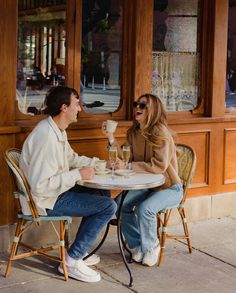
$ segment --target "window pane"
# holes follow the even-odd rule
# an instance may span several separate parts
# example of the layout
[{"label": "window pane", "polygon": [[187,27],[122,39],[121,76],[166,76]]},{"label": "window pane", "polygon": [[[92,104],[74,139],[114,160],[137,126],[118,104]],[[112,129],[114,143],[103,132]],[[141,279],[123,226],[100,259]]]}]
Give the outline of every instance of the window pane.
[{"label": "window pane", "polygon": [[160,98],[168,111],[184,111],[193,109],[197,106],[198,100],[198,63],[197,40],[198,18],[198,0],[155,0],[154,3],[153,51],[152,91],[155,94]]},{"label": "window pane", "polygon": [[86,112],[97,113],[107,113],[116,111],[120,103],[120,66],[122,26],[122,0],[83,0],[82,31],[81,66],[81,95],[84,105],[84,109]]},{"label": "window pane", "polygon": [[17,72],[17,94],[16,98],[18,102],[18,106],[21,112],[33,115],[42,113],[45,95],[49,88],[56,85],[65,84],[65,51],[66,33],[65,28],[66,12],[66,0],[28,1],[18,0],[18,49]]},{"label": "window pane", "polygon": [[229,1],[229,8],[228,29],[228,35],[227,56],[227,70],[226,91],[226,107],[230,109],[235,110],[236,106],[236,24],[235,20],[236,14],[236,1],[230,0]]}]

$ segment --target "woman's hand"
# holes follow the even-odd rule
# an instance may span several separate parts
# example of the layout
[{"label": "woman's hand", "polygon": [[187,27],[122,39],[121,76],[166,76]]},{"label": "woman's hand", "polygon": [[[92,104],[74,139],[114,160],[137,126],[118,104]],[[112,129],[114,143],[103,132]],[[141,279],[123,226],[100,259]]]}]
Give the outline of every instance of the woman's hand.
[{"label": "woman's hand", "polygon": [[106,123],[108,122],[104,121],[102,124],[102,130],[103,134],[107,137],[109,141],[113,141],[114,140],[114,136],[113,133],[109,132],[106,131]]},{"label": "woman's hand", "polygon": [[111,169],[111,166],[110,161],[107,161],[107,163],[106,168]]},{"label": "woman's hand", "polygon": [[115,169],[125,169],[125,165],[123,161],[122,160],[118,158],[115,165]]}]

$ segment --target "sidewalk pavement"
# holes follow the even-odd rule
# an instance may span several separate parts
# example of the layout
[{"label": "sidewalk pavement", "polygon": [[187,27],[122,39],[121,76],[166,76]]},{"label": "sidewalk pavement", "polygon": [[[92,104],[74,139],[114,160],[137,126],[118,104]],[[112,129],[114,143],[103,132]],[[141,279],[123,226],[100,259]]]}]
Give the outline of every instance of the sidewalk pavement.
[{"label": "sidewalk pavement", "polygon": [[[157,293],[161,292],[172,293],[218,293],[222,292],[227,293],[232,293],[236,291],[236,216],[208,220],[189,224],[190,231],[193,245],[193,251],[190,255],[186,245],[180,242],[171,240],[167,242],[164,260],[160,268],[156,267],[149,268],[138,264],[132,263],[130,266],[133,273],[134,280],[134,284],[132,288],[127,287],[129,280],[128,274],[121,259],[119,252],[117,240],[115,231],[110,231],[108,238],[99,252],[101,259],[101,263],[95,267],[100,271],[102,276],[102,281],[95,283],[85,283],[70,279],[66,283],[63,279],[63,276],[57,273],[57,263],[42,257],[33,257],[13,262],[11,274],[7,279],[3,276],[6,266],[6,255],[0,255],[0,293],[31,293],[51,292],[86,293],[90,292],[101,293],[107,292],[111,293],[115,292],[124,293],[128,292],[149,293]],[[170,229],[176,232],[181,231],[181,226],[175,226]]]}]

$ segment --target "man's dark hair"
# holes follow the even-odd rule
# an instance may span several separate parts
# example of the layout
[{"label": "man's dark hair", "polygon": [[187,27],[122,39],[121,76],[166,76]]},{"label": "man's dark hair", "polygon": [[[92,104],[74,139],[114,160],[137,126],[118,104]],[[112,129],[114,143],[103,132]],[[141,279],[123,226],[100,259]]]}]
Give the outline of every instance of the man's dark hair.
[{"label": "man's dark hair", "polygon": [[79,96],[76,90],[75,89],[63,86],[59,86],[51,88],[48,92],[47,92],[45,100],[45,104],[46,108],[44,112],[47,114],[48,114],[53,117],[61,113],[61,106],[64,104],[68,106],[70,105],[71,101],[71,94],[74,94],[76,98],[80,99],[79,98]]}]

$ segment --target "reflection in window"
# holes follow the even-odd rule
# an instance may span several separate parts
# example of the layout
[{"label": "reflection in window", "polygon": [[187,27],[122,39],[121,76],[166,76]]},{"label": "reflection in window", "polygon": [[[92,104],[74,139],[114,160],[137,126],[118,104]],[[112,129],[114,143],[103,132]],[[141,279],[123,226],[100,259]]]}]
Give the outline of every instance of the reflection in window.
[{"label": "reflection in window", "polygon": [[235,20],[236,16],[236,2],[231,0],[229,0],[229,7],[228,28],[228,35],[227,56],[227,69],[226,90],[226,106],[227,108],[235,110],[236,106],[236,24]]},{"label": "reflection in window", "polygon": [[20,111],[26,114],[39,114],[43,112],[43,104],[46,93],[51,86],[62,85],[65,83],[65,46],[66,34],[65,30],[66,8],[66,0],[42,1],[28,1],[18,0],[18,49],[17,72],[17,100]]},{"label": "reflection in window", "polygon": [[120,102],[120,63],[121,45],[122,23],[122,0],[83,0],[82,27],[81,69],[81,95],[84,105],[84,109],[86,112],[97,113],[106,113],[113,112],[118,109]]},{"label": "reflection in window", "polygon": [[168,111],[184,111],[193,109],[197,106],[198,100],[198,64],[197,41],[198,13],[198,0],[154,0],[153,40],[153,57],[152,86],[152,92],[159,96]]}]

